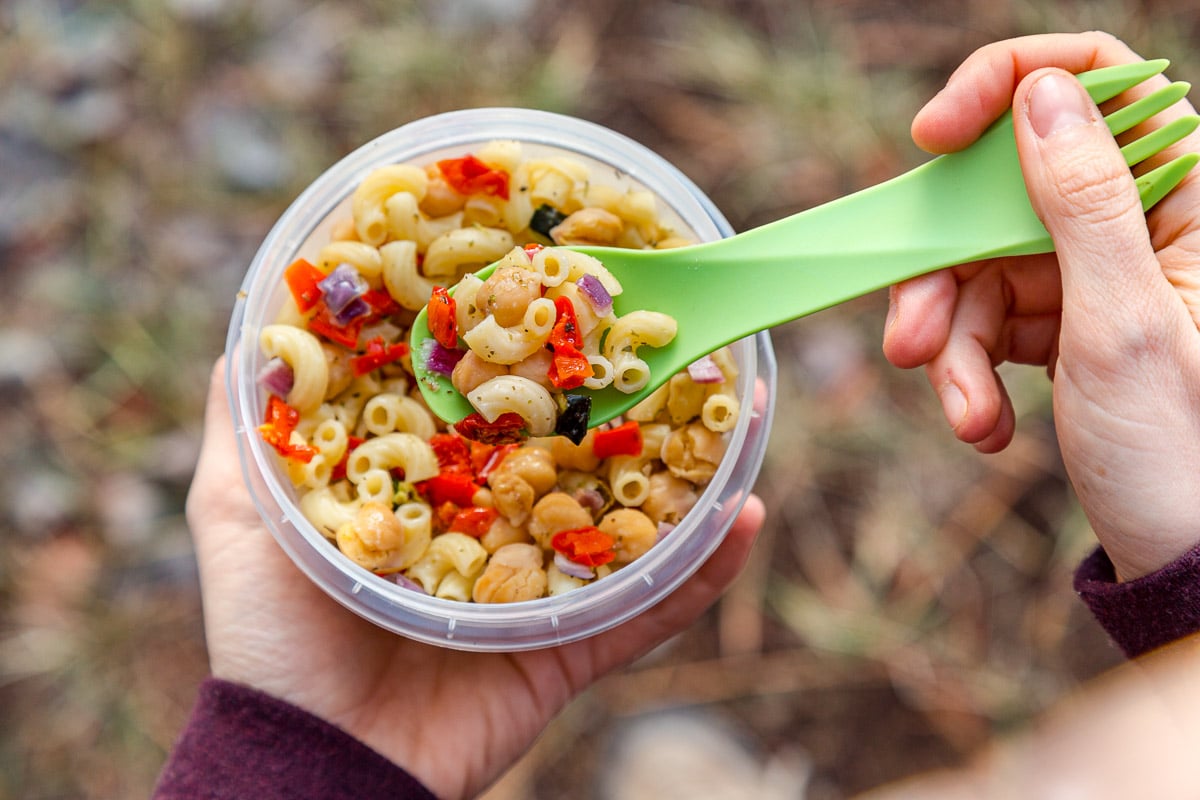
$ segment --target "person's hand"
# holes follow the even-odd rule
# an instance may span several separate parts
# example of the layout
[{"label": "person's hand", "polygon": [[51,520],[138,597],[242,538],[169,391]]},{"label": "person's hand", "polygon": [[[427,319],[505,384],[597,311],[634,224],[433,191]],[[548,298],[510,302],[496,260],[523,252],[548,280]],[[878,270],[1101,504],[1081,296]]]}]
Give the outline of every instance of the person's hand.
[{"label": "person's hand", "polygon": [[[893,288],[884,338],[884,353],[897,367],[923,366],[957,437],[986,453],[1003,449],[1014,435],[1014,411],[995,367],[1005,361],[1048,366],[1053,380],[1054,417],[1065,465],[1088,518],[1122,581],[1144,575],[1172,561],[1200,541],[1200,196],[1200,175],[1194,174],[1145,217],[1131,176],[1098,112],[1071,73],[1141,59],[1106,33],[1034,36],[990,45],[971,55],[913,121],[913,140],[931,152],[949,152],[965,147],[1012,104],[1018,150],[1031,202],[1055,241],[1056,255],[978,262],[918,278]],[[1136,135],[1193,110],[1183,101],[1132,133]],[[1195,135],[1166,151],[1172,157],[1200,147]],[[1126,94],[1134,98],[1166,83],[1161,77]]]},{"label": "person's hand", "polygon": [[254,687],[307,710],[341,727],[414,775],[441,798],[475,796],[521,756],[557,711],[603,674],[628,663],[687,626],[714,601],[740,570],[763,519],[763,505],[752,495],[719,549],[691,579],[650,611],[599,636],[556,648],[508,654],[461,652],[420,644],[374,626],[329,598],[295,567],[264,527],[239,473],[234,430],[225,396],[223,367],[217,364],[209,393],[203,447],[186,508],[199,562],[207,641],[213,676]]}]

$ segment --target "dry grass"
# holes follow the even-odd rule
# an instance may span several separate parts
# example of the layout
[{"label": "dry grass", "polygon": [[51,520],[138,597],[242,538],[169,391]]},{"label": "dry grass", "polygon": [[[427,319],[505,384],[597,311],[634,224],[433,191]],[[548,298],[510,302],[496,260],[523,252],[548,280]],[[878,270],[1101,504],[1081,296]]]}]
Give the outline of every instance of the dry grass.
[{"label": "dry grass", "polygon": [[[518,104],[570,113],[616,128],[664,154],[709,192],[737,229],[762,223],[895,174],[922,159],[906,138],[910,116],[967,53],[986,41],[1043,30],[1110,29],[1145,53],[1171,57],[1178,77],[1200,76],[1191,48],[1200,12],[1183,0],[1037,3],[726,0],[686,3],[597,0],[589,3],[240,0],[9,0],[0,9],[0,257],[9,302],[0,340],[0,532],[0,798],[145,797],[206,669],[194,567],[181,509],[196,451],[207,372],[221,348],[234,292],[260,239],[296,192],[338,157],[376,134],[430,113],[466,106]],[[1012,371],[1022,433],[1005,455],[981,458],[953,442],[919,376],[890,370],[877,352],[884,300],[874,296],[779,329],[774,337],[782,372],[776,426],[761,482],[771,519],[744,578],[701,623],[630,672],[606,680],[575,704],[493,797],[584,797],[603,769],[607,742],[629,717],[662,707],[704,707],[730,719],[763,753],[800,745],[814,760],[813,798],[834,798],[919,769],[955,762],[987,738],[1013,727],[1116,660],[1069,590],[1070,571],[1092,542],[1058,464],[1042,375]]]}]

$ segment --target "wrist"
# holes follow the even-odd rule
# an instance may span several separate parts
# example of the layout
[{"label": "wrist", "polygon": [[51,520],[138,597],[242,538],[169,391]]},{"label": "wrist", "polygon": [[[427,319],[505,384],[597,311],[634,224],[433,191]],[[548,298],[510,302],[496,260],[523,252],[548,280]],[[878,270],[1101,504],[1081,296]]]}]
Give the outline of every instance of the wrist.
[{"label": "wrist", "polygon": [[1112,566],[1114,582],[1121,583],[1135,581],[1153,575],[1175,563],[1200,545],[1200,539],[1193,535],[1173,535],[1162,532],[1151,536],[1124,532],[1096,532],[1097,538]]},{"label": "wrist", "polygon": [[1074,588],[1101,625],[1128,657],[1136,657],[1186,636],[1200,632],[1200,544],[1158,569],[1127,581],[1118,581],[1115,566],[1103,549],[1099,548],[1082,562],[1075,575]]}]

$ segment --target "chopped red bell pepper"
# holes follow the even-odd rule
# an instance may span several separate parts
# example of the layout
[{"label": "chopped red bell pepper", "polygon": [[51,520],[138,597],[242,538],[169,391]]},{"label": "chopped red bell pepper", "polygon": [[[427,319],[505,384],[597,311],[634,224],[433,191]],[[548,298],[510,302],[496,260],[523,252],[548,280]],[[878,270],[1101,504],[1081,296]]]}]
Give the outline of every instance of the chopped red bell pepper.
[{"label": "chopped red bell pepper", "polygon": [[300,412],[275,395],[271,395],[268,401],[264,423],[259,426],[259,431],[265,442],[275,448],[280,455],[308,464],[318,451],[309,445],[291,443],[291,435],[300,421]]},{"label": "chopped red bell pepper", "polygon": [[575,563],[591,567],[599,566],[611,562],[615,557],[615,539],[595,526],[560,531],[551,538],[551,545],[553,549]]},{"label": "chopped red bell pepper", "polygon": [[479,488],[470,475],[448,471],[444,471],[431,478],[416,484],[417,490],[428,499],[431,505],[436,506],[446,502],[452,502],[460,506],[468,506],[472,504],[472,499]]},{"label": "chopped red bell pepper", "polygon": [[472,155],[459,158],[448,159],[437,162],[437,166],[448,183],[454,190],[463,195],[484,194],[497,196],[505,200],[509,199],[509,175],[506,171],[494,168]]},{"label": "chopped red bell pepper", "polygon": [[361,297],[371,309],[373,317],[378,318],[386,317],[400,312],[402,308],[386,289],[374,289],[368,289]]},{"label": "chopped red bell pepper", "polygon": [[594,370],[591,364],[583,353],[571,345],[559,345],[554,347],[554,356],[548,371],[548,376],[553,386],[560,389],[568,390],[578,388],[584,384],[587,379],[593,376]]},{"label": "chopped red bell pepper", "polygon": [[430,446],[434,453],[441,472],[451,472],[471,476],[475,474],[472,462],[472,443],[460,436],[449,433],[436,433],[429,441]]},{"label": "chopped red bell pepper", "polygon": [[553,346],[568,344],[576,348],[583,347],[583,337],[579,330],[577,316],[573,304],[569,298],[565,296],[555,297],[556,320],[548,339],[549,343]]},{"label": "chopped red bell pepper", "polygon": [[475,441],[471,441],[471,460],[478,481],[482,483],[486,481],[491,472],[499,465],[508,454],[519,447],[519,445],[510,443],[509,444],[491,445]]},{"label": "chopped red bell pepper", "polygon": [[617,455],[627,455],[636,456],[641,455],[643,447],[643,441],[641,429],[637,422],[630,420],[614,428],[596,431],[593,436],[592,447],[595,456],[602,459]]},{"label": "chopped red bell pepper", "polygon": [[319,303],[315,314],[306,321],[307,328],[313,333],[353,350],[357,348],[359,335],[368,317],[365,315],[356,317],[344,324],[337,321],[332,313],[324,303]]},{"label": "chopped red bell pepper", "polygon": [[472,506],[461,510],[456,514],[447,527],[450,532],[459,532],[477,538],[484,535],[499,516],[499,512],[495,508],[487,507]]},{"label": "chopped red bell pepper", "polygon": [[529,242],[522,247],[524,251],[531,259],[539,252],[544,249],[544,245],[536,242]]},{"label": "chopped red bell pepper", "polygon": [[594,373],[592,366],[580,349],[583,342],[574,308],[569,298],[562,296],[555,298],[556,322],[547,340],[547,345],[553,353],[553,359],[547,375],[554,387],[567,390],[581,387]]},{"label": "chopped red bell pepper", "polygon": [[321,300],[323,293],[318,283],[326,278],[325,273],[304,258],[298,258],[285,270],[284,277],[295,302],[301,312],[306,312],[310,310]]},{"label": "chopped red bell pepper", "polygon": [[406,342],[399,342],[387,344],[381,335],[373,338],[367,342],[365,352],[350,359],[352,369],[355,376],[362,376],[384,365],[399,360],[408,354],[409,348]]},{"label": "chopped red bell pepper", "polygon": [[456,349],[458,342],[456,312],[456,304],[454,298],[450,296],[446,288],[438,286],[434,288],[427,308],[427,321],[429,329],[436,341],[444,347],[451,350]]},{"label": "chopped red bell pepper", "polygon": [[495,421],[488,423],[479,412],[474,412],[453,425],[454,430],[465,438],[484,443],[497,445],[521,443],[527,436],[525,420],[515,412],[504,412]]}]

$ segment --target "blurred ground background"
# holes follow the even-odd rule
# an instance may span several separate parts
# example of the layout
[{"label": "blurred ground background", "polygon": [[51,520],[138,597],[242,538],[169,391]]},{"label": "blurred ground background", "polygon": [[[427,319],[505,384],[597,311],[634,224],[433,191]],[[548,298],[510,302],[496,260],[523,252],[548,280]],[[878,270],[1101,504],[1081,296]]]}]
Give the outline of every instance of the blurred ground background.
[{"label": "blurred ground background", "polygon": [[[923,159],[906,136],[910,117],[967,53],[989,41],[1032,32],[1101,28],[1117,33],[1144,54],[1170,57],[1176,78],[1200,79],[1194,48],[1200,9],[1186,0],[1066,2],[823,0],[714,0],[692,3],[633,0],[344,0],[308,4],[294,0],[0,0],[0,257],[6,306],[0,340],[0,798],[130,798],[147,795],[206,671],[194,562],[181,509],[195,457],[208,367],[221,350],[235,291],[257,244],[291,199],[331,162],[377,134],[432,112],[479,105],[530,106],[572,114],[610,126],[663,153],[706,190],[738,229],[769,221],[898,173]],[[621,747],[649,723],[652,743],[689,742],[705,753],[695,731],[722,732],[745,749],[724,771],[745,770],[745,796],[785,796],[833,799],[923,769],[957,763],[991,737],[1011,730],[1118,659],[1070,591],[1070,572],[1093,541],[1064,481],[1048,416],[1048,387],[1039,371],[1009,371],[1021,419],[1019,436],[1005,454],[983,458],[954,442],[920,376],[889,369],[878,352],[886,299],[879,294],[776,330],[781,385],[772,446],[758,487],[771,515],[750,567],[731,593],[691,631],[581,698],[492,794],[492,798],[635,797],[614,775]]]}]

